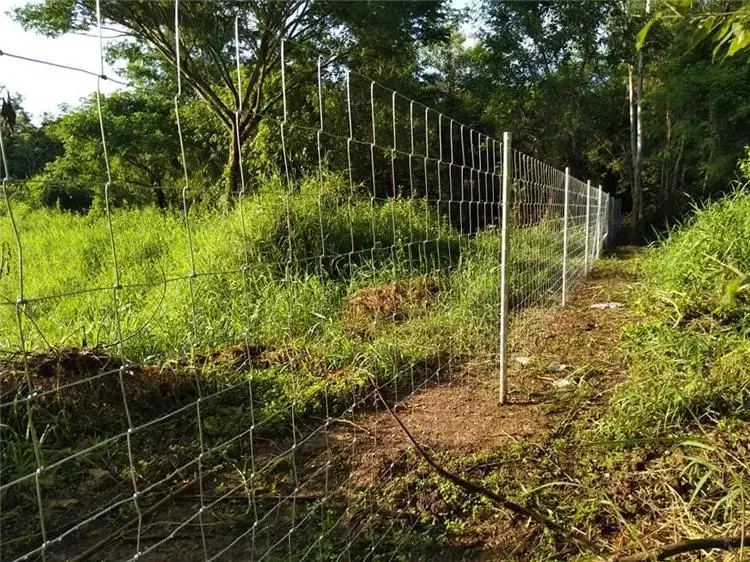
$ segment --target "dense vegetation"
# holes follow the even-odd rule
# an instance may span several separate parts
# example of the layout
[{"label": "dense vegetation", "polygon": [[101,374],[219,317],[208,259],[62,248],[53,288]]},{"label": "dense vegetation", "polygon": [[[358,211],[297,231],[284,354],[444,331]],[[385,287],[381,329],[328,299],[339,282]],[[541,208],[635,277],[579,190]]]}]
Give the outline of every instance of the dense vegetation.
[{"label": "dense vegetation", "polygon": [[674,432],[681,433],[693,425],[713,424],[720,420],[743,420],[747,418],[750,387],[748,367],[750,356],[750,306],[748,300],[750,257],[747,242],[750,238],[750,196],[745,186],[723,200],[697,210],[687,223],[672,233],[645,263],[647,294],[642,305],[659,314],[656,320],[633,328],[627,335],[626,345],[635,374],[615,395],[609,421],[611,432],[633,436],[665,435]]},{"label": "dense vegetation", "polygon": [[[184,86],[180,101],[185,157],[193,198],[209,202],[235,197],[239,189],[239,155],[252,190],[256,175],[281,168],[279,75],[280,37],[287,32],[287,60],[294,60],[287,103],[291,121],[317,124],[315,65],[319,53],[327,65],[345,62],[352,71],[369,76],[452,117],[498,137],[505,129],[514,132],[515,146],[558,167],[570,166],[577,177],[599,179],[607,191],[624,198],[626,211],[635,203],[636,234],[681,217],[693,203],[723,192],[734,178],[746,143],[749,68],[744,54],[746,10],[732,11],[733,2],[655,4],[648,35],[639,32],[649,20],[644,2],[506,2],[485,0],[460,13],[444,2],[399,3],[387,9],[378,2],[348,4],[335,2],[259,3],[251,20],[239,23],[244,101],[239,99],[233,59],[234,13],[231,1],[218,8],[189,3],[182,8],[184,53],[204,48],[213,55],[183,60]],[[122,61],[124,76],[133,87],[101,99],[114,185],[109,196],[113,204],[179,206],[179,199],[160,188],[181,183],[183,170],[176,130],[173,97],[176,91],[172,2],[149,2],[130,12],[115,2],[104,5],[103,22],[128,30],[120,41],[108,43],[108,57]],[[29,180],[25,196],[33,203],[84,212],[100,208],[105,172],[96,104],[93,98],[35,126],[23,112],[22,100],[16,97],[14,125],[5,124],[10,177]],[[25,4],[13,15],[27,27],[51,35],[87,28],[94,20],[93,1],[47,2]],[[347,112],[341,94],[325,109],[328,116]],[[313,138],[295,151],[310,157],[314,152]],[[475,40],[468,44],[459,29],[475,29]],[[236,132],[233,114],[241,107],[243,118]],[[163,34],[150,31],[164,22]]]},{"label": "dense vegetation", "polygon": [[[656,3],[648,14],[645,1],[477,2],[470,11],[456,11],[446,2],[183,2],[179,95],[172,1],[102,2],[104,24],[124,33],[107,51],[131,87],[100,98],[93,96],[37,123],[23,110],[23,98],[7,92],[2,112],[4,199],[0,215],[0,348],[2,352],[2,481],[15,483],[0,495],[19,555],[36,546],[36,504],[40,486],[53,505],[75,489],[84,500],[46,522],[56,531],[120,501],[107,526],[131,516],[132,484],[144,488],[200,458],[205,469],[221,475],[206,488],[218,495],[231,485],[285,507],[284,493],[296,498],[281,522],[297,521],[297,461],[315,468],[320,451],[296,447],[362,405],[378,411],[372,383],[395,399],[436,376],[494,371],[497,363],[500,237],[496,228],[497,208],[478,225],[469,205],[450,206],[466,192],[463,173],[434,199],[429,182],[446,187],[440,168],[428,179],[427,161],[388,148],[392,131],[401,148],[445,134],[428,114],[404,117],[366,76],[489,134],[513,131],[515,147],[583,178],[596,178],[629,209],[632,241],[653,237],[657,246],[628,259],[604,260],[596,275],[633,279],[634,287],[609,297],[642,316],[607,341],[613,372],[588,365],[586,340],[565,341],[553,357],[520,356],[520,385],[537,375],[546,386],[516,392],[544,402],[555,427],[488,452],[441,455],[441,463],[588,536],[588,544],[505,521],[517,534],[500,557],[569,558],[638,547],[701,532],[716,535],[744,533],[750,393],[750,212],[748,5],[725,1]],[[467,544],[479,522],[497,525],[494,507],[427,472],[424,464],[409,456],[390,463],[377,509],[404,514],[414,552],[429,557],[447,543]],[[509,305],[542,303],[560,289],[562,241],[556,221],[536,221],[510,236]],[[27,27],[49,35],[88,30],[96,18],[92,0],[29,2],[12,15]],[[226,536],[248,527],[246,514],[225,505],[216,527]],[[573,339],[599,322],[588,302],[574,314],[589,315],[581,326],[552,328]],[[541,322],[528,330],[529,348],[538,349],[554,337]],[[592,242],[579,225],[570,227],[568,246],[581,250]],[[366,533],[393,541],[395,520],[379,521]],[[280,95],[281,38],[286,37],[287,100]],[[354,543],[342,535],[324,546],[331,557]],[[326,468],[323,502],[299,513],[325,512],[329,483]],[[235,14],[240,5],[253,13],[238,20],[239,45],[235,45]],[[585,272],[580,250],[566,265],[575,272]],[[271,443],[265,457],[254,448],[253,434]],[[81,484],[83,471],[99,471],[91,490]],[[247,465],[257,458],[270,459],[266,475]],[[317,56],[325,62],[318,99]],[[513,319],[521,328],[539,309]],[[353,496],[340,498],[347,507],[367,500]],[[197,433],[210,454],[199,457]],[[316,134],[321,115],[329,137]],[[141,463],[134,469],[131,436]]]}]

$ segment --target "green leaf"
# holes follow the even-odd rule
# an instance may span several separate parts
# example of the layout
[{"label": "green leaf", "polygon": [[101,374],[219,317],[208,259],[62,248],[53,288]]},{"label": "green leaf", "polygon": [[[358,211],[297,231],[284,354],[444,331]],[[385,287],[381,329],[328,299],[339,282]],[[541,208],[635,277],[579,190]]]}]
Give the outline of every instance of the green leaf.
[{"label": "green leaf", "polygon": [[693,0],[672,0],[666,3],[667,7],[669,8],[678,15],[684,17],[688,12],[692,5]]},{"label": "green leaf", "polygon": [[735,23],[733,30],[734,38],[731,43],[727,52],[727,56],[732,56],[741,50],[747,47],[750,43],[750,33],[747,33],[743,26],[741,24]]},{"label": "green leaf", "polygon": [[694,34],[691,42],[693,46],[696,46],[704,41],[709,36],[716,26],[716,16],[709,16],[701,20]]},{"label": "green leaf", "polygon": [[687,505],[692,505],[710,476],[711,472],[706,472],[702,477],[697,484],[691,497]]},{"label": "green leaf", "polygon": [[644,43],[647,35],[650,29],[656,21],[657,18],[653,18],[648,21],[644,27],[640,30],[636,37],[636,50],[639,51],[641,50]]},{"label": "green leaf", "polygon": [[689,447],[693,447],[702,449],[714,452],[715,448],[700,442],[691,440],[687,440],[680,442],[680,446]]}]

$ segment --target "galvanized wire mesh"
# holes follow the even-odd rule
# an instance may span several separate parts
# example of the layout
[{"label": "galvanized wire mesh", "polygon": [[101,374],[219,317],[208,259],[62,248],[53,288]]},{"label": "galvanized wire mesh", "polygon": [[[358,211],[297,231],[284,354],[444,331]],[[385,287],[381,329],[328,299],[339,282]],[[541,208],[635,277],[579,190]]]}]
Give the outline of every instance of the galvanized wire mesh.
[{"label": "galvanized wire mesh", "polygon": [[[83,242],[46,255],[51,243],[66,244],[68,232],[40,233],[36,216],[22,204],[25,183],[14,181],[3,152],[1,236],[13,246],[12,275],[0,279],[2,333],[3,374],[0,380],[0,421],[3,425],[0,482],[0,546],[2,559],[161,559],[179,552],[180,560],[249,559],[394,559],[410,549],[409,534],[420,521],[413,489],[401,490],[398,518],[384,509],[380,491],[407,453],[374,467],[381,428],[390,422],[379,402],[380,393],[396,407],[427,387],[463,377],[467,361],[480,361],[499,371],[503,298],[513,312],[567,298],[590,270],[610,231],[609,195],[358,73],[319,59],[313,76],[297,69],[289,43],[282,54],[281,109],[273,125],[281,149],[278,172],[251,178],[243,165],[234,209],[203,216],[194,203],[180,120],[184,104],[180,66],[174,102],[184,185],[153,187],[170,192],[181,206],[163,215],[150,215],[149,236],[138,236],[131,212],[112,204],[111,189],[126,187],[111,176],[99,86],[104,71],[95,72],[104,164],[102,220],[65,218],[71,230],[84,229]],[[312,86],[314,111],[304,112],[287,99],[292,84]],[[217,221],[227,227],[220,249],[210,234]],[[67,263],[84,265],[68,275],[51,272]],[[105,272],[95,279],[75,275],[93,268]],[[509,244],[504,272],[500,254],[504,240]],[[177,52],[181,48],[176,4]]]}]

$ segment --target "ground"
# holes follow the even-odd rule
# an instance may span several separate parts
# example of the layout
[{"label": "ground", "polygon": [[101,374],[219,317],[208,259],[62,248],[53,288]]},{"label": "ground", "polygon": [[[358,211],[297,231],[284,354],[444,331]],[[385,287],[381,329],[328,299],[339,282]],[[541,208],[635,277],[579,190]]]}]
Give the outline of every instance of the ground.
[{"label": "ground", "polygon": [[[533,462],[540,454],[545,458],[548,442],[565,433],[566,427],[606,400],[614,387],[627,376],[627,365],[617,348],[622,327],[639,322],[643,317],[632,308],[630,292],[637,278],[624,265],[631,250],[623,250],[619,258],[595,270],[564,307],[556,306],[528,310],[514,319],[511,329],[507,404],[498,405],[498,375],[494,364],[469,364],[449,382],[424,388],[400,403],[396,412],[415,438],[446,466],[465,477],[480,482],[492,477],[500,466]],[[356,422],[371,440],[357,457],[353,468],[357,483],[371,483],[387,474],[394,480],[386,485],[398,490],[396,504],[386,507],[389,512],[404,508],[415,515],[443,539],[439,548],[427,556],[436,559],[482,559],[534,558],[534,533],[525,523],[509,518],[508,514],[465,496],[455,499],[455,492],[446,492],[414,452],[401,429],[385,410],[361,416]],[[535,449],[534,454],[519,454],[518,447]],[[341,427],[338,434],[359,431],[353,427]],[[432,479],[432,485],[420,485],[420,481]],[[419,490],[411,497],[410,487]],[[556,463],[552,458],[546,458],[545,463]]]},{"label": "ground", "polygon": [[[75,474],[61,475],[55,485],[42,481],[48,529],[64,529],[66,519],[79,520],[103,505],[122,502],[122,507],[48,550],[48,560],[122,559],[154,546],[146,559],[204,560],[204,550],[231,559],[247,559],[265,552],[268,559],[319,559],[530,560],[596,558],[596,552],[573,539],[564,540],[441,478],[421,459],[374,392],[356,401],[337,421],[315,414],[286,429],[287,437],[278,437],[280,428],[253,428],[231,444],[202,458],[200,475],[195,465],[175,471],[165,483],[158,479],[197,456],[191,426],[192,407],[145,440],[132,439],[141,474],[140,491],[157,484],[170,494],[142,493],[136,510],[127,474],[128,455],[124,451],[103,449],[101,462],[87,459]],[[631,303],[638,280],[627,249],[600,264],[563,307],[555,304],[514,315],[510,335],[507,404],[499,405],[497,359],[438,358],[421,366],[431,373],[408,398],[396,401],[409,387],[383,391],[396,414],[427,451],[444,468],[564,523],[574,536],[577,528],[600,553],[632,550],[632,540],[619,518],[651,516],[641,500],[654,483],[640,478],[654,455],[638,450],[616,455],[595,453],[573,428],[595,423],[613,391],[628,375],[628,365],[618,346],[623,327],[644,321]],[[145,395],[152,391],[173,401],[175,407],[195,401],[189,386],[182,390],[173,369],[135,368],[124,384],[137,384]],[[16,543],[26,547],[39,541],[34,519],[34,488],[29,485],[27,501],[4,498],[3,531],[20,537]],[[227,415],[203,418],[205,429],[219,436],[234,416],[245,416],[245,387],[223,397],[218,409]],[[74,362],[77,368],[102,367],[110,358],[72,349],[56,359],[37,358],[43,371],[48,363]],[[392,313],[383,294],[366,294],[351,301],[350,308],[373,310],[373,324]],[[436,296],[436,289],[421,282],[385,291],[396,301],[417,293],[425,303]],[[260,360],[262,349],[245,358],[241,350],[230,349],[206,360],[231,363]],[[84,390],[99,392],[100,403],[115,408],[120,388],[107,385]],[[115,474],[107,467],[123,465],[122,474]],[[187,436],[184,443],[174,436],[179,429]],[[600,506],[611,501],[621,512]],[[355,327],[366,333],[370,324]],[[122,371],[115,361],[109,370]]]}]

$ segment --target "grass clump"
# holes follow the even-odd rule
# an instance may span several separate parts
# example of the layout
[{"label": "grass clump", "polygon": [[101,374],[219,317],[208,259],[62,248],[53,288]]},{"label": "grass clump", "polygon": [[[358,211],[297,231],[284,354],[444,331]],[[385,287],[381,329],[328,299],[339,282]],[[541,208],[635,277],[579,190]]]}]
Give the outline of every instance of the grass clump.
[{"label": "grass clump", "polygon": [[625,333],[624,346],[634,374],[615,392],[610,410],[603,420],[604,431],[626,438],[682,433],[703,424],[714,424],[723,419],[749,420],[750,387],[750,302],[746,288],[746,271],[750,271],[750,191],[745,186],[723,200],[699,209],[689,221],[671,234],[644,262],[645,284],[641,305],[654,319],[649,323],[629,328]]},{"label": "grass clump", "polygon": [[649,284],[663,292],[665,296],[673,300],[683,314],[704,313],[723,315],[733,322],[746,323],[750,300],[744,287],[750,274],[750,185],[740,188],[726,198],[700,209],[681,227],[670,234],[646,265],[645,271]]}]

